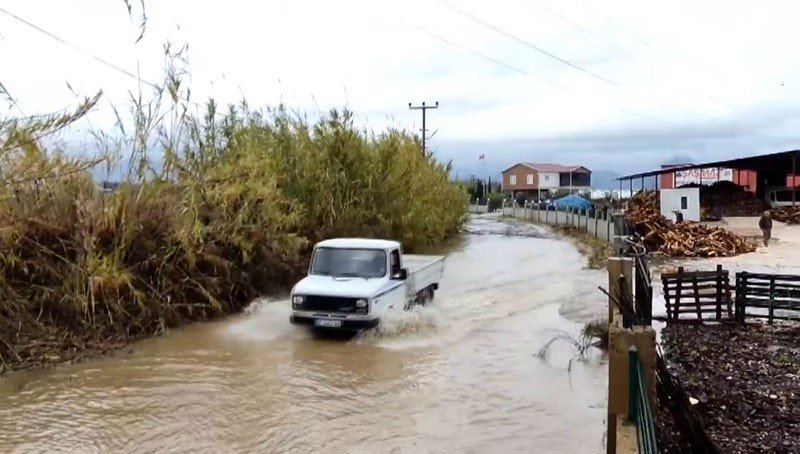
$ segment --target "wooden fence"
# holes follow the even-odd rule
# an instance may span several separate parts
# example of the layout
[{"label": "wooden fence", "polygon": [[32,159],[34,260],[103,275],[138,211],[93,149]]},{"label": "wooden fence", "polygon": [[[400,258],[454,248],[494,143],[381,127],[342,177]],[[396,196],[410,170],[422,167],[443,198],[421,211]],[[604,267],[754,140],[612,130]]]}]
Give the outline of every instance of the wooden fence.
[{"label": "wooden fence", "polygon": [[770,324],[775,320],[795,320],[800,319],[800,276],[794,275],[764,274],[741,272],[736,274],[736,319],[742,324],[747,317],[754,318],[766,318]]},{"label": "wooden fence", "polygon": [[711,320],[719,322],[734,319],[729,272],[718,265],[715,271],[685,271],[681,266],[676,273],[667,273],[661,275],[667,314],[667,323],[700,323]]}]

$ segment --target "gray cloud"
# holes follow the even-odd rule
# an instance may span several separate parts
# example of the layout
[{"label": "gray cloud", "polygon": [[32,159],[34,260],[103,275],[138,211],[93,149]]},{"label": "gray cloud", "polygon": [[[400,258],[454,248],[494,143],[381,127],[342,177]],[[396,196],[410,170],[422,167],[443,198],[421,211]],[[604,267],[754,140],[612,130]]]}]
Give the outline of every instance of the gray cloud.
[{"label": "gray cloud", "polygon": [[487,155],[486,173],[499,174],[500,170],[520,161],[556,162],[567,164],[583,164],[595,170],[612,170],[621,173],[630,173],[657,168],[660,164],[676,162],[702,162],[800,148],[800,111],[755,109],[734,119],[716,123],[712,122],[675,126],[632,128],[620,131],[585,131],[556,137],[534,138],[522,138],[496,141],[444,142],[437,144],[439,156],[443,159],[454,161],[454,171],[465,175],[474,174],[483,175],[484,163],[477,161],[477,156],[483,153]]}]

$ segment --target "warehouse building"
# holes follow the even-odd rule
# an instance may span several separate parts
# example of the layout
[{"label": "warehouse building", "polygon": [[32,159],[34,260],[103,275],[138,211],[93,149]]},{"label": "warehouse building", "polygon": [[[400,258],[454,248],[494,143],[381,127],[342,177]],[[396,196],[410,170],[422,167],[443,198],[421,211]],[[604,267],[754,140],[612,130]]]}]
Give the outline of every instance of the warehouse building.
[{"label": "warehouse building", "polygon": [[662,213],[668,217],[680,211],[686,220],[701,220],[697,217],[714,218],[723,215],[755,215],[760,210],[768,207],[791,206],[800,204],[800,149],[781,152],[750,156],[734,159],[696,164],[666,165],[657,170],[627,175],[619,178],[620,189],[639,190],[655,189],[661,191]]}]

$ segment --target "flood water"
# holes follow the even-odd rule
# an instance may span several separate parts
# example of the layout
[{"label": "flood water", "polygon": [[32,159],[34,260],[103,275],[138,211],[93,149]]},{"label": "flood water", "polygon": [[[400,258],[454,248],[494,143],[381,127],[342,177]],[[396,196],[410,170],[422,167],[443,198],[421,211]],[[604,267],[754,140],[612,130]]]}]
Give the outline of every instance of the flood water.
[{"label": "flood water", "polygon": [[246,313],[219,322],[196,325],[136,344],[125,351],[87,363],[12,375],[0,381],[0,452],[99,452],[428,453],[597,453],[603,451],[607,375],[606,362],[598,352],[567,367],[576,350],[565,343],[555,343],[546,360],[535,355],[560,330],[577,336],[583,323],[603,313],[605,303],[596,285],[605,285],[603,272],[583,269],[585,261],[569,243],[555,240],[538,227],[485,216],[472,220],[464,241],[448,254],[444,279],[433,305],[388,320],[383,330],[351,339],[321,338],[289,323],[289,300],[256,300]]}]

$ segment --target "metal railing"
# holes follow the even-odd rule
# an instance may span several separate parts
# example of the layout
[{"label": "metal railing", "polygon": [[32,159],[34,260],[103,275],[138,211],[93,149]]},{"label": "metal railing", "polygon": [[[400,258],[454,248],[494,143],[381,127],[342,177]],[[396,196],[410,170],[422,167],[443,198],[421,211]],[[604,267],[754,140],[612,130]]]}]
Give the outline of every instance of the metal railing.
[{"label": "metal railing", "polygon": [[631,347],[629,351],[629,383],[628,406],[628,421],[636,426],[637,438],[638,452],[643,454],[658,453],[653,412],[649,399],[647,384],[638,351],[635,347]]}]

